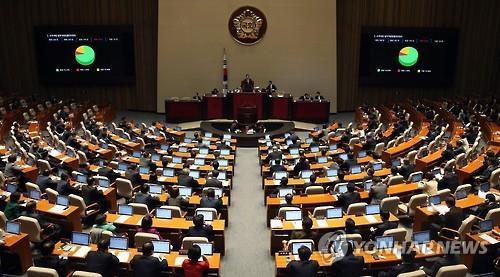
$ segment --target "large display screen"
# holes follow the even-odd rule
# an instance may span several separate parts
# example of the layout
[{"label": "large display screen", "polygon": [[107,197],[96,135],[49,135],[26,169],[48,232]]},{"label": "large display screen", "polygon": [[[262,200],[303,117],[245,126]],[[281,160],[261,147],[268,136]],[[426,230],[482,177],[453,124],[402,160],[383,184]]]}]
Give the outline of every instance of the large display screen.
[{"label": "large display screen", "polygon": [[133,26],[42,26],[35,28],[37,59],[40,83],[48,85],[70,85],[85,86],[130,84],[135,82],[135,72]]},{"label": "large display screen", "polygon": [[454,29],[428,28],[410,28],[362,27],[359,69],[359,83],[363,86],[398,87],[447,87],[453,85],[457,52],[458,36],[458,30]]}]

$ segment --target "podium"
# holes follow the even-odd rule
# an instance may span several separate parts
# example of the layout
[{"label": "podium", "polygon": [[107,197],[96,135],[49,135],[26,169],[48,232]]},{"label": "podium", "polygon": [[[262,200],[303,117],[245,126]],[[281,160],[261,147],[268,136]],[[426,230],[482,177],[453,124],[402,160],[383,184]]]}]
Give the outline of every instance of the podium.
[{"label": "podium", "polygon": [[263,113],[263,99],[268,95],[265,93],[240,92],[242,93],[234,93],[233,98],[233,118],[238,118],[238,114],[240,107],[255,107],[257,120],[264,118]]},{"label": "podium", "polygon": [[276,119],[289,120],[291,119],[292,102],[293,98],[289,95],[285,95],[287,96],[273,96],[271,99],[271,113],[270,118]]},{"label": "podium", "polygon": [[330,101],[294,101],[293,104],[293,120],[297,121],[310,122],[321,123],[328,122],[329,117]]},{"label": "podium", "polygon": [[221,95],[214,95],[208,94],[204,97],[205,107],[205,119],[217,119],[224,118],[224,108],[225,96]]},{"label": "podium", "polygon": [[170,122],[175,123],[182,122],[195,121],[202,120],[203,116],[202,110],[203,104],[202,106],[202,101],[192,100],[175,100],[169,99],[165,101],[165,110],[166,122]]}]

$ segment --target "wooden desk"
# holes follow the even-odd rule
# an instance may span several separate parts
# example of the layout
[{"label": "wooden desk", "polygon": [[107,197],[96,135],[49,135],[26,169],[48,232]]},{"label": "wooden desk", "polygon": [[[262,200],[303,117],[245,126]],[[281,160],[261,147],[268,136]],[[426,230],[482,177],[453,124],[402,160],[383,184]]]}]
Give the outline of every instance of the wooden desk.
[{"label": "wooden desk", "polygon": [[434,152],[424,157],[417,159],[416,158],[415,171],[419,171],[426,172],[436,165],[441,161],[443,149]]},{"label": "wooden desk", "polygon": [[[498,247],[500,242],[500,236],[490,231],[491,232],[479,233],[468,233],[464,236],[466,241],[474,242],[482,244],[486,249],[487,253],[478,254],[468,253],[462,255],[462,261],[470,270],[474,272],[478,272],[480,267],[486,265],[486,264],[491,265],[493,264],[493,259],[486,261],[485,258],[492,258],[495,254]],[[484,240],[481,236],[485,234],[497,240],[499,243],[492,244],[486,240]],[[498,233],[500,233],[500,226],[495,226],[494,230]]]},{"label": "wooden desk", "polygon": [[459,180],[459,184],[463,184],[467,179],[471,178],[473,174],[481,169],[484,165],[484,157],[485,156],[481,155],[474,160],[468,163],[468,164],[461,168],[456,169],[456,171],[458,175]]},{"label": "wooden desk", "polygon": [[[333,205],[337,201],[337,197],[328,193],[323,194],[309,195],[304,196],[298,195],[293,196],[292,204],[297,205],[301,205],[304,212],[308,207],[313,209],[318,206]],[[283,198],[271,197],[268,196],[266,199],[267,207],[267,214],[266,223],[269,228],[270,219],[275,218],[279,209],[280,205],[285,202]]]},{"label": "wooden desk", "polygon": [[[414,219],[413,230],[415,232],[429,229],[429,224],[432,218],[439,215],[435,212],[430,210],[430,207],[418,207],[416,210]],[[460,208],[465,210],[483,204],[485,200],[474,194],[469,194],[467,198],[461,199],[456,201],[456,207]],[[445,205],[444,201],[440,204]]]},{"label": "wooden desk", "polygon": [[130,140],[119,137],[118,135],[112,134],[111,139],[114,143],[119,145],[119,146],[128,150],[129,151],[139,151],[140,149],[140,144],[135,142],[130,141]]},{"label": "wooden desk", "polygon": [[421,143],[423,143],[422,137],[426,137],[429,132],[428,125],[426,122],[418,134],[410,140],[402,143],[400,145],[393,147],[387,149],[382,152],[382,160],[387,163],[385,164],[390,164],[392,160],[396,157],[400,156],[420,146]]},{"label": "wooden desk", "polygon": [[28,270],[29,267],[33,265],[29,238],[27,234],[21,233],[20,235],[10,234],[6,233],[3,239],[5,243],[2,245],[0,245],[0,248],[9,251],[14,254],[18,255],[21,269],[21,272],[24,273]]},{"label": "wooden desk", "polygon": [[48,218],[52,218],[54,221],[63,225],[65,230],[69,232],[76,231],[82,231],[82,226],[80,220],[81,219],[80,214],[78,210],[78,207],[74,206],[70,206],[62,213],[56,213],[50,210],[55,205],[48,202],[48,200],[41,200],[37,202],[37,210],[47,216]]},{"label": "wooden desk", "polygon": [[76,170],[78,167],[79,162],[78,158],[74,157],[67,156],[66,154],[62,153],[59,152],[57,155],[53,155],[49,150],[49,156],[59,161],[60,162],[62,162],[69,167],[74,170]]}]

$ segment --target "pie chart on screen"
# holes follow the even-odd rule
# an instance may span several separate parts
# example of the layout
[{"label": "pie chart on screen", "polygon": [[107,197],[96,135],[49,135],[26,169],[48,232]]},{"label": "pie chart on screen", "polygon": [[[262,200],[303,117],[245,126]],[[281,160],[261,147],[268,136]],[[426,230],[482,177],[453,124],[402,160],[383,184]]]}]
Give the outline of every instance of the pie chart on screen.
[{"label": "pie chart on screen", "polygon": [[78,47],[75,51],[75,58],[78,63],[84,66],[87,66],[92,64],[95,60],[95,52],[90,46],[84,45]]},{"label": "pie chart on screen", "polygon": [[399,52],[399,63],[404,66],[408,67],[412,66],[417,63],[419,54],[418,55],[418,51],[414,48],[409,46],[402,48]]}]

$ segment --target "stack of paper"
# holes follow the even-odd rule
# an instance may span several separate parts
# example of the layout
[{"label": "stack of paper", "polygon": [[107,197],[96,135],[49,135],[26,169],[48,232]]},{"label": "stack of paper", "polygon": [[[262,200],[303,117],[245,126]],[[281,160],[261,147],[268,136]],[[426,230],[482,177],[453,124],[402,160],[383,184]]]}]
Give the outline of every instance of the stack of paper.
[{"label": "stack of paper", "polygon": [[319,227],[323,228],[327,228],[328,226],[328,224],[326,220],[316,220],[316,222],[318,226]]},{"label": "stack of paper", "polygon": [[118,223],[123,223],[129,219],[131,217],[126,215],[121,215],[113,222]]},{"label": "stack of paper", "polygon": [[298,221],[299,220],[295,221],[292,221],[292,225],[294,226],[294,229],[302,229],[302,221]]},{"label": "stack of paper", "polygon": [[128,262],[130,254],[128,251],[122,251],[118,253],[117,257],[121,263],[125,263]]},{"label": "stack of paper", "polygon": [[283,228],[283,224],[281,220],[277,219],[271,219],[270,224],[271,228],[274,229],[279,229]]},{"label": "stack of paper", "polygon": [[487,234],[482,234],[478,236],[480,237],[480,238],[486,241],[491,244],[495,244],[499,242],[499,241]]},{"label": "stack of paper", "polygon": [[58,205],[54,205],[53,207],[49,209],[49,212],[54,213],[63,213],[66,209],[67,207],[66,206]]},{"label": "stack of paper", "polygon": [[372,215],[365,215],[365,219],[370,223],[376,223],[379,221]]},{"label": "stack of paper", "polygon": [[176,256],[175,262],[175,266],[181,266],[185,259],[187,259],[187,257],[185,256],[178,256],[177,258]]},{"label": "stack of paper", "polygon": [[85,258],[88,253],[91,249],[89,246],[80,246],[78,250],[72,255],[79,258]]}]

